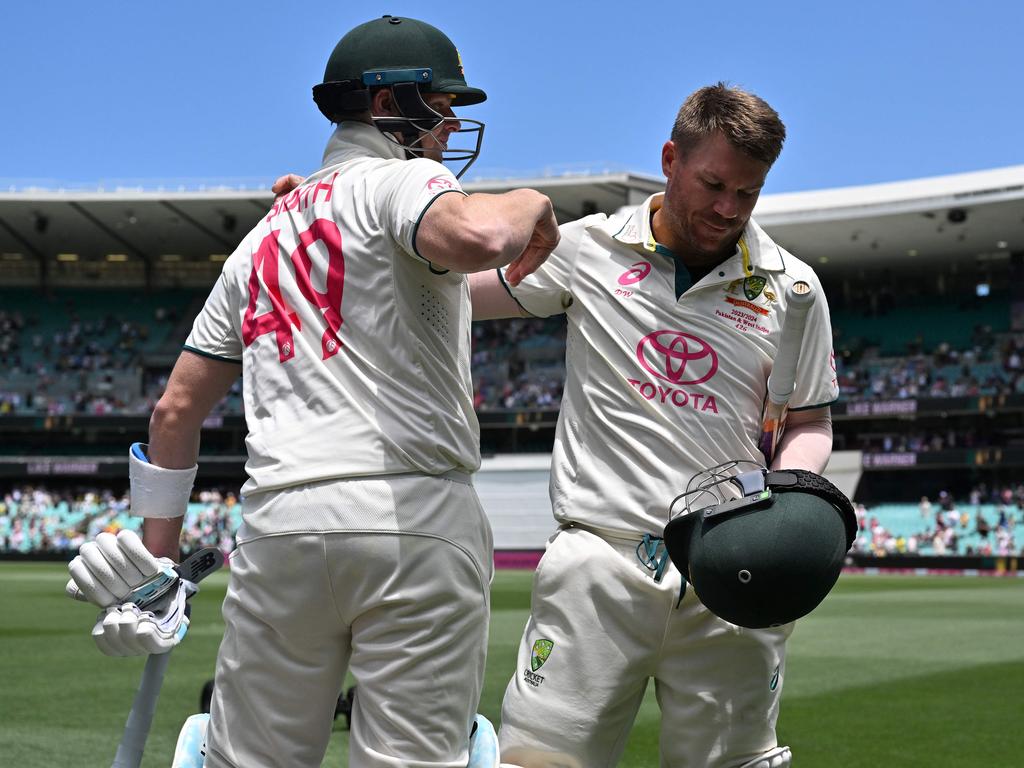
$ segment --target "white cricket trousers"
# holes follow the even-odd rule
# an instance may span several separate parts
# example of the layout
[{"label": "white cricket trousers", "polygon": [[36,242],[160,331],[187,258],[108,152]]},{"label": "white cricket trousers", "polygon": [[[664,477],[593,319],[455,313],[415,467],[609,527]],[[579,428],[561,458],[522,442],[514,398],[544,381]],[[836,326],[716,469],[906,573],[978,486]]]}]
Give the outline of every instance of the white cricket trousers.
[{"label": "white cricket trousers", "polygon": [[578,527],[560,530],[552,539],[535,573],[530,616],[520,645],[516,671],[505,692],[499,736],[502,761],[526,768],[606,768],[617,765],[651,677],[663,718],[659,742],[662,768],[733,768],[777,745],[775,729],[784,674],[785,644],[793,625],[767,630],[742,629],[716,617],[701,604],[690,587],[678,608],[681,578],[671,562],[658,583],[637,558],[638,539],[604,537]]},{"label": "white cricket trousers", "polygon": [[[262,495],[251,510],[261,537],[242,541],[231,559],[230,583],[223,608],[226,630],[218,656],[208,739],[207,768],[320,768],[330,738],[335,706],[349,667],[357,683],[350,738],[350,768],[465,768],[470,730],[478,706],[485,663],[493,556],[490,528],[471,485],[440,478],[400,476],[390,478],[324,483]],[[265,534],[265,530],[290,511],[314,528],[360,519],[366,530]],[[403,533],[372,529],[398,526]]]}]

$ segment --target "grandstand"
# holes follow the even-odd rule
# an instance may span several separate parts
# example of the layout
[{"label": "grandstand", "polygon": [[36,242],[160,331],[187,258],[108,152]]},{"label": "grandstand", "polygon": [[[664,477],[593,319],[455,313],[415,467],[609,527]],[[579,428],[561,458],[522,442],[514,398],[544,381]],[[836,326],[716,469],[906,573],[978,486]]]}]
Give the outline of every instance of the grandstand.
[{"label": "grandstand", "polygon": [[[1014,568],[1024,540],[1014,532],[1024,517],[1024,166],[891,184],[762,196],[754,216],[779,242],[816,268],[832,309],[841,400],[833,407],[836,452],[828,473],[862,508],[862,529],[854,554],[857,563],[930,559],[963,568]],[[67,556],[99,529],[138,524],[126,515],[127,443],[145,439],[149,411],[161,392],[182,340],[229,252],[272,203],[269,192],[220,188],[195,192],[154,190],[74,191],[28,190],[0,193],[0,551],[13,556]],[[552,442],[564,375],[565,321],[557,318],[475,324],[473,365],[483,447],[490,456],[477,482],[494,525],[496,548],[518,554],[540,550],[551,527],[544,464]],[[221,404],[206,425],[197,494],[186,525],[190,543],[229,545],[242,502],[235,496],[243,478],[245,428],[238,390]],[[663,187],[661,178],[617,172],[472,182],[469,191],[502,192],[514,186],[532,186],[551,196],[561,221],[638,203]],[[932,498],[938,511],[922,516],[920,498]]]}]

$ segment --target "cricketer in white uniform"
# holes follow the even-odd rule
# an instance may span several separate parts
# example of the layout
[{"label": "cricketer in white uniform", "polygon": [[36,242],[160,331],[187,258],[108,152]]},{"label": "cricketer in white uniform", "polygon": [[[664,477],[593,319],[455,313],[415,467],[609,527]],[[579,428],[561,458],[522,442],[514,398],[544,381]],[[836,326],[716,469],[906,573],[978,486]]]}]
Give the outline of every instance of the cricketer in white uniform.
[{"label": "cricketer in white uniform", "polygon": [[[233,719],[255,701],[275,707],[274,720],[292,722],[263,736],[268,752],[312,764],[323,751],[346,658],[337,651],[358,639],[360,652],[351,659],[360,690],[351,732],[355,749],[369,752],[359,764],[381,764],[393,740],[420,733],[419,756],[428,757],[439,731],[464,740],[479,697],[484,662],[492,559],[490,530],[469,479],[480,463],[469,371],[469,304],[465,275],[438,269],[416,254],[415,225],[437,196],[461,190],[452,173],[429,159],[403,160],[400,149],[372,126],[345,122],[329,143],[323,169],[277,203],[231,257],[186,342],[185,349],[242,364],[248,452],[244,521],[232,563],[233,581],[224,606],[227,628],[220,656],[212,710],[207,765],[250,765],[258,754]],[[432,703],[412,711],[388,708],[401,699]],[[278,251],[289,254],[290,269],[278,264]],[[390,718],[416,717],[392,728]],[[349,533],[327,538],[307,533]]]},{"label": "cricketer in white uniform", "polygon": [[[469,369],[470,313],[467,272],[506,265],[524,275],[542,263],[559,238],[550,200],[533,190],[466,197],[453,173],[440,164],[452,134],[463,130],[450,104],[483,102],[484,92],[466,85],[458,52],[443,33],[421,21],[389,16],[357,27],[341,39],[314,94],[321,111],[339,125],[325,149],[322,168],[277,202],[233,252],[195,323],[151,422],[148,460],[132,464],[152,487],[177,478],[145,528],[144,543],[155,554],[175,558],[182,517],[195,471],[201,422],[241,372],[248,434],[244,513],[223,610],[226,629],[218,656],[205,765],[209,768],[268,766],[319,768],[329,740],[337,698],[349,667],[359,684],[352,715],[349,764],[355,768],[464,768],[484,671],[493,562],[490,527],[469,479],[481,460]],[[131,635],[138,612],[113,606],[113,632],[102,621],[93,633]],[[108,541],[106,556],[116,571],[126,558]],[[136,653],[117,637],[103,647]]]},{"label": "cricketer in white uniform", "polygon": [[[658,538],[669,517],[669,505],[696,473],[731,459],[764,464],[757,447],[767,383],[786,310],[786,288],[799,279],[810,283],[818,295],[807,321],[791,409],[820,409],[838,398],[828,308],[813,270],[777,245],[752,219],[747,221],[732,250],[695,282],[682,260],[655,239],[651,222],[666,196],[658,193],[630,212],[608,218],[600,213],[563,226],[560,246],[539,270],[508,291],[525,312],[535,316],[567,315],[566,379],[552,459],[551,501],[559,529],[549,542],[534,578],[531,614],[520,645],[516,672],[506,689],[499,735],[503,761],[524,766],[599,768],[617,764],[650,678],[654,678],[663,718],[660,744],[662,765],[680,768],[788,765],[788,748],[777,748],[775,727],[785,670],[785,643],[793,625],[767,630],[743,629],[712,615],[683,583]],[[714,200],[729,183],[734,149],[718,154],[727,162],[702,164],[699,148],[694,161]],[[474,275],[474,301],[497,298],[477,289],[492,278]]]}]

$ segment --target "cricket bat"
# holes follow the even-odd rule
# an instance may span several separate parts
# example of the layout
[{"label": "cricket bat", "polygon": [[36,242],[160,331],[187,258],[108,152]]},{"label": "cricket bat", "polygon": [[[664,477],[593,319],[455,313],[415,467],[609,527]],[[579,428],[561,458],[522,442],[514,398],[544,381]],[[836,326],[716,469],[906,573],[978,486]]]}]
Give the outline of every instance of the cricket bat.
[{"label": "cricket bat", "polygon": [[788,402],[794,390],[796,374],[808,311],[815,301],[814,291],[808,282],[797,281],[786,290],[786,312],[781,331],[780,341],[768,382],[768,390],[763,413],[761,435],[758,446],[765,458],[765,467],[770,468],[783,433]]},{"label": "cricket bat", "polygon": [[[111,768],[139,768],[155,712],[165,672],[169,662],[170,652],[149,655]],[[223,555],[217,548],[206,548],[198,551],[172,569],[176,576],[197,583],[221,567],[224,561]],[[144,585],[135,591],[134,595],[147,605],[152,605],[154,589],[150,586]],[[161,594],[167,593],[165,588]]]}]

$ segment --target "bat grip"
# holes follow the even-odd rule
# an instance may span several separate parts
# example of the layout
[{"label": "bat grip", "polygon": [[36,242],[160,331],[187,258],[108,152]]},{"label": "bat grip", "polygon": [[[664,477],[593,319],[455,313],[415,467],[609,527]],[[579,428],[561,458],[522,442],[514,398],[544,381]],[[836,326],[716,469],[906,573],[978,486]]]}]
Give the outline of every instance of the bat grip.
[{"label": "bat grip", "polygon": [[138,768],[141,764],[144,748],[153,720],[164,676],[170,657],[170,652],[160,654],[149,654],[127,721],[121,741],[118,748],[111,768]]}]

